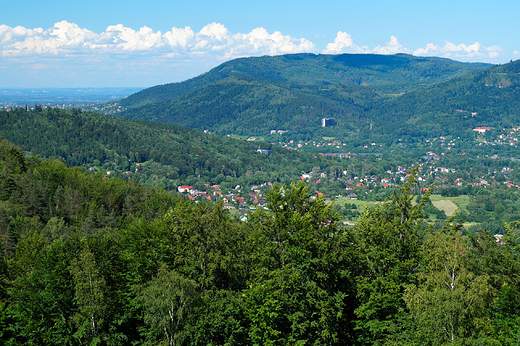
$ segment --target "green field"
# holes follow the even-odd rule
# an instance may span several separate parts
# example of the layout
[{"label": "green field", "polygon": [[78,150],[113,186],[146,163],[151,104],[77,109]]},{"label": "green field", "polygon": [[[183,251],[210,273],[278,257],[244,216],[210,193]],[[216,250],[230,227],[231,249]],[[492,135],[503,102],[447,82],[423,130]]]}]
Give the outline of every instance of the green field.
[{"label": "green field", "polygon": [[[433,205],[440,210],[442,210],[447,214],[445,215],[449,217],[453,216],[455,212],[459,209],[463,211],[467,211],[467,206],[471,197],[464,195],[453,197],[444,197],[440,195],[431,195],[430,199]],[[352,200],[345,197],[339,197],[333,203],[339,205],[344,208],[345,203],[356,204],[358,213],[362,213],[367,206],[369,208],[374,206],[381,202],[370,201]]]},{"label": "green field", "polygon": [[439,209],[444,211],[448,217],[452,216],[459,207],[463,211],[467,211],[467,205],[469,204],[470,198],[469,196],[465,195],[454,197],[444,197],[440,195],[430,195],[430,199],[435,207]]},{"label": "green field", "polygon": [[355,204],[358,209],[357,209],[360,213],[365,210],[365,207],[372,207],[381,202],[363,201],[354,199],[350,199],[345,197],[338,197],[334,202],[334,204],[339,204],[342,208],[345,204],[346,203]]}]

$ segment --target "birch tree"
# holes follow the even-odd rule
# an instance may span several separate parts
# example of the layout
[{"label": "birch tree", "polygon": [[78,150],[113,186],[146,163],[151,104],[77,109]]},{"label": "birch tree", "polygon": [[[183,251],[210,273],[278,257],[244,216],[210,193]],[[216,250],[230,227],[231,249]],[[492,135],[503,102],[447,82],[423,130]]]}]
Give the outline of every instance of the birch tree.
[{"label": "birch tree", "polygon": [[96,344],[100,339],[100,331],[104,323],[104,318],[107,307],[104,295],[106,287],[105,280],[98,270],[94,255],[85,243],[83,249],[79,257],[71,262],[70,270],[74,280],[75,294],[76,303],[78,307],[78,311],[73,318],[78,328],[76,335],[78,338],[88,340],[92,344]]},{"label": "birch tree", "polygon": [[174,271],[170,271],[166,265],[162,264],[159,269],[156,277],[147,284],[138,289],[137,301],[143,310],[144,316],[144,321],[147,326],[145,333],[146,340],[149,344],[156,345],[167,345],[172,346],[182,344],[185,335],[183,328],[196,300],[197,294],[196,285],[194,281],[185,278]]},{"label": "birch tree", "polygon": [[451,227],[432,234],[425,242],[423,247],[425,270],[419,273],[417,285],[410,285],[405,292],[404,298],[419,330],[428,343],[433,345],[454,344],[461,345],[470,343],[470,340],[478,338],[478,331],[482,331],[485,326],[486,306],[490,300],[489,276],[485,274],[477,275],[472,267],[470,257],[472,249],[467,237],[463,236],[457,227]]}]

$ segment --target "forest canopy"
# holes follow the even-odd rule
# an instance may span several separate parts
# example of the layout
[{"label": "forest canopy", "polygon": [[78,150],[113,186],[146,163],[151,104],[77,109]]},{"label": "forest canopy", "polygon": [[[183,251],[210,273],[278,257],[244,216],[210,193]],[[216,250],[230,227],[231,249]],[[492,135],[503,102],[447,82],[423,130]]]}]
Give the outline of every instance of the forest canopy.
[{"label": "forest canopy", "polygon": [[428,202],[427,193],[414,204],[416,187],[415,173],[384,202],[365,210],[354,228],[341,223],[331,204],[313,194],[305,183],[274,185],[267,195],[268,206],[252,212],[244,222],[234,218],[219,204],[195,202],[162,190],[144,187],[133,180],[108,179],[69,167],[58,161],[26,157],[20,149],[2,139],[0,143],[0,334],[4,344],[73,345],[97,344],[124,345],[132,344],[155,345],[288,345],[377,345],[510,344],[518,339],[519,306],[518,253],[518,223],[508,223],[506,235],[498,242],[486,229],[473,233],[462,232],[461,225],[451,219],[439,230],[425,224],[423,209]]}]

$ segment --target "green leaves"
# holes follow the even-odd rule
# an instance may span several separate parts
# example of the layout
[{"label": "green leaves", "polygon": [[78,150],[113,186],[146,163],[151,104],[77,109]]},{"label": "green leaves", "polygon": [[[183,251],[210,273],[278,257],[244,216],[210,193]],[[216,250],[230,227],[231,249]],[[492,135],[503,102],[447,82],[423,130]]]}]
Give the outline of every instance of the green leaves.
[{"label": "green leaves", "polygon": [[247,304],[246,314],[251,320],[250,336],[253,344],[270,344],[274,345],[289,344],[338,344],[351,337],[350,317],[352,313],[352,301],[347,301],[353,289],[350,272],[355,264],[355,255],[352,250],[350,234],[338,227],[337,215],[333,213],[331,205],[327,204],[321,197],[315,198],[308,194],[308,187],[303,182],[289,187],[283,186],[273,186],[268,195],[269,211],[259,210],[251,215],[246,226],[250,233],[251,259],[256,267],[249,282],[249,287],[245,292]]},{"label": "green leaves", "polygon": [[136,299],[144,313],[144,321],[147,327],[144,333],[148,344],[175,345],[182,344],[185,337],[187,336],[184,330],[184,326],[199,297],[196,284],[194,281],[185,278],[174,271],[169,271],[166,265],[161,264],[157,274],[150,282],[137,288],[137,295]]},{"label": "green leaves", "polygon": [[83,242],[83,249],[78,259],[74,259],[71,263],[70,270],[74,280],[75,294],[76,303],[78,307],[78,312],[74,315],[74,320],[78,328],[78,332],[74,336],[85,340],[89,343],[94,344],[99,340],[99,333],[105,322],[105,316],[107,308],[107,303],[105,298],[106,282],[97,267],[93,253],[88,249],[88,245]]},{"label": "green leaves", "polygon": [[424,243],[423,248],[426,266],[418,275],[418,283],[410,285],[405,292],[404,298],[418,328],[433,345],[467,343],[472,338],[478,337],[478,332],[482,332],[487,327],[486,323],[487,308],[491,301],[491,289],[488,275],[477,273],[478,269],[473,267],[470,259],[472,249],[468,239],[461,234],[457,227],[447,228],[431,234]]},{"label": "green leaves", "polygon": [[68,317],[75,312],[73,303],[74,291],[70,274],[68,268],[72,254],[62,241],[56,241],[51,244],[46,244],[39,232],[32,231],[26,234],[17,246],[17,256],[13,259],[12,267],[17,275],[12,285],[9,289],[9,311],[14,321],[12,328],[14,331],[13,344],[35,344],[60,345],[72,343],[74,331],[72,322]]},{"label": "green leaves", "polygon": [[391,196],[389,200],[374,207],[366,209],[361,216],[355,230],[357,248],[362,259],[361,270],[357,279],[357,295],[360,303],[355,312],[358,317],[357,327],[361,332],[362,341],[371,343],[384,342],[385,338],[392,337],[402,328],[399,316],[405,312],[405,303],[402,296],[407,285],[416,281],[415,272],[420,260],[420,248],[423,232],[422,220],[425,218],[421,210],[429,195],[424,196],[421,202],[416,205],[412,204],[412,191],[416,189],[415,178],[416,171],[413,171],[407,183]]},{"label": "green leaves", "polygon": [[332,207],[323,197],[314,197],[306,183],[273,186],[268,194],[268,210],[260,208],[249,214],[247,221],[239,222],[219,204],[195,203],[162,191],[147,189],[134,182],[110,179],[68,168],[57,161],[31,160],[25,172],[13,174],[5,170],[0,173],[16,179],[0,203],[2,258],[0,265],[0,334],[7,345],[149,344],[202,345],[321,345],[368,344],[406,345],[451,343],[512,344],[518,340],[519,302],[519,237],[516,223],[507,225],[508,235],[499,243],[488,231],[465,237],[459,224],[433,233],[424,222],[423,207],[429,202],[426,194],[417,204],[411,203],[416,188],[414,176],[386,201],[366,210],[355,228],[342,225]]}]

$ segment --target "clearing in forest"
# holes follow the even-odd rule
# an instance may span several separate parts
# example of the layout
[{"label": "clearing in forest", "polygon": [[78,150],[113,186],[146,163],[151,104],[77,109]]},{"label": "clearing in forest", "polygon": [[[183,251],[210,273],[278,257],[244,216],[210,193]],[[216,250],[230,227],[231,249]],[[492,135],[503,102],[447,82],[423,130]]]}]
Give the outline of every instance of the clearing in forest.
[{"label": "clearing in forest", "polygon": [[458,208],[458,207],[453,201],[446,199],[442,199],[437,201],[432,201],[432,203],[437,209],[442,210],[443,210],[448,217],[453,216],[453,215]]}]

